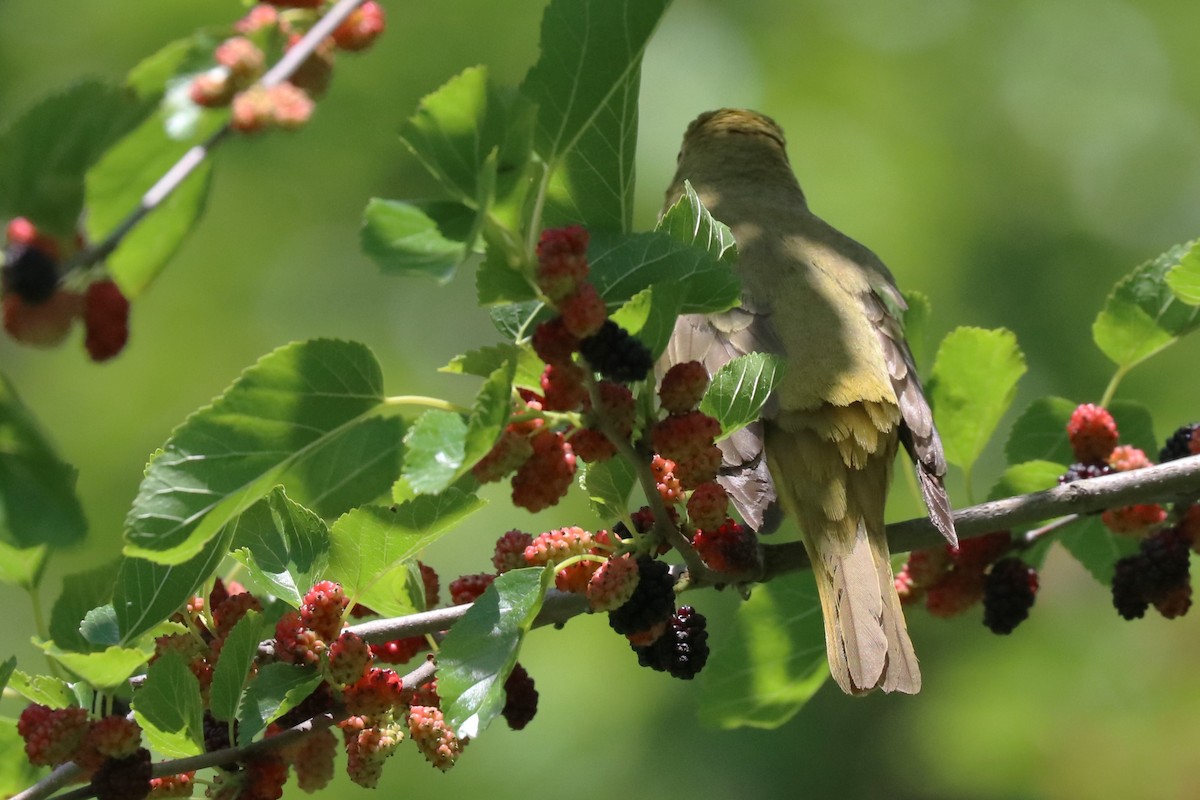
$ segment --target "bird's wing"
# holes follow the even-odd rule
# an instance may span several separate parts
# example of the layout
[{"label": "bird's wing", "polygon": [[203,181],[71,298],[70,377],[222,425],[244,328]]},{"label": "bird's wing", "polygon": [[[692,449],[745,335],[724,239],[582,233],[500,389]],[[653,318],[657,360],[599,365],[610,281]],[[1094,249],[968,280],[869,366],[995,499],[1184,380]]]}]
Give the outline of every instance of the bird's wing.
[{"label": "bird's wing", "polygon": [[[708,315],[682,315],[677,320],[673,335],[660,363],[662,372],[671,365],[694,360],[703,363],[710,376],[734,358],[754,352],[782,352],[782,348],[767,315],[741,307],[723,313]],[[763,453],[764,432],[762,422],[758,420],[717,443],[722,452],[722,467],[717,480],[725,488],[738,512],[750,526],[760,533],[769,533],[779,525],[782,515],[775,486]],[[771,400],[762,415],[767,418],[774,412]]]},{"label": "bird's wing", "polygon": [[912,353],[905,339],[899,315],[905,307],[904,301],[892,282],[885,280],[876,281],[872,291],[862,296],[863,305],[878,334],[885,360],[903,419],[901,439],[915,463],[919,485],[932,522],[942,535],[952,544],[958,544],[952,512],[943,482],[947,467],[941,440],[933,420],[933,415],[916,370]]}]

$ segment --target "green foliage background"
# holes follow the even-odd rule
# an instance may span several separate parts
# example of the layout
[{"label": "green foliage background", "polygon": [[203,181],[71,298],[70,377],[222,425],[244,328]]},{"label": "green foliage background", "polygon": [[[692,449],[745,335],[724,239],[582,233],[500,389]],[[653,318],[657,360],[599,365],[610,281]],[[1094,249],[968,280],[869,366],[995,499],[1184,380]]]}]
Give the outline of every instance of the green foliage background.
[{"label": "green foliage background", "polygon": [[[793,163],[816,211],[881,254],[903,285],[932,299],[926,371],[934,342],[958,324],[1011,328],[1029,358],[1016,409],[1045,394],[1098,400],[1112,368],[1091,342],[1090,324],[1112,285],[1135,265],[1196,234],[1200,193],[1200,72],[1193,67],[1200,6],[1180,0],[1022,0],[1001,5],[941,0],[761,0],[739,4],[677,0],[649,48],[644,67],[635,228],[651,228],[684,126],[697,112],[722,105],[753,106],[774,116],[788,132]],[[827,685],[799,716],[779,731],[714,732],[696,725],[695,687],[642,669],[598,617],[530,635],[521,657],[542,691],[542,710],[526,732],[489,731],[448,776],[436,774],[407,746],[389,763],[384,789],[528,798],[568,790],[575,796],[830,796],[1115,797],[1188,796],[1194,770],[1180,745],[1197,734],[1200,698],[1193,687],[1200,619],[1121,621],[1085,569],[1051,553],[1033,617],[1010,638],[994,637],[971,615],[944,623],[915,610],[909,617],[926,676],[917,698],[875,696],[853,701]],[[135,305],[131,346],[114,364],[94,366],[77,345],[42,353],[0,342],[0,363],[68,461],[80,468],[79,491],[92,529],[87,543],[55,559],[43,593],[51,601],[61,576],[111,559],[147,456],[187,414],[206,402],[261,355],[290,340],[326,336],[365,341],[381,359],[389,388],[469,402],[475,383],[434,371],[455,354],[497,339],[484,311],[476,311],[470,271],[448,285],[384,276],[358,250],[359,219],[367,198],[435,195],[436,187],[395,136],[423,96],[472,63],[486,63],[498,83],[516,85],[535,58],[541,1],[402,3],[386,0],[390,31],[370,53],[339,62],[332,90],[305,132],[234,143],[220,151],[208,215],[158,281]],[[88,3],[5,0],[0,5],[0,126],[43,94],[86,76],[117,78],[168,40],[239,15],[235,0]],[[495,491],[493,505],[429,552],[444,579],[485,568],[491,540],[511,526],[540,530],[589,518],[577,499],[533,520]],[[1133,373],[1118,393],[1151,406],[1160,436],[1196,417],[1195,345],[1189,342]],[[37,668],[25,596],[6,586],[0,633],[26,669]],[[718,638],[735,598],[711,593],[694,598]],[[975,474],[980,497],[1003,461],[994,443]],[[892,518],[918,513],[899,481]],[[356,792],[342,782],[326,796]]]}]

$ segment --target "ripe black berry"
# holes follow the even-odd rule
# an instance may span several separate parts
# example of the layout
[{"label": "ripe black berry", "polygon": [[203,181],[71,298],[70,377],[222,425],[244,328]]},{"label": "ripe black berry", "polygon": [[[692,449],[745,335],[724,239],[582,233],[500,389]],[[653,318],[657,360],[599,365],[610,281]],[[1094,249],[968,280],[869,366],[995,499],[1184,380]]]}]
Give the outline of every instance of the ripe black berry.
[{"label": "ripe black berry", "polygon": [[1196,454],[1200,454],[1200,422],[1179,427],[1167,440],[1159,455],[1159,464]]},{"label": "ripe black berry", "polygon": [[1077,462],[1071,465],[1065,474],[1059,477],[1058,481],[1060,485],[1071,483],[1078,480],[1097,477],[1112,474],[1113,470],[1106,464],[1086,464]]},{"label": "ripe black berry", "polygon": [[59,280],[57,265],[54,259],[37,247],[29,245],[16,245],[9,248],[7,262],[3,267],[2,280],[5,291],[14,293],[31,306],[46,302],[56,291]]},{"label": "ripe black berry", "polygon": [[640,665],[667,672],[678,679],[690,680],[702,670],[709,655],[705,617],[689,606],[682,606],[671,618],[665,632],[653,643],[647,646],[633,648],[638,655]]},{"label": "ripe black berry", "polygon": [[606,320],[598,332],[581,340],[579,347],[580,352],[592,368],[608,379],[624,383],[636,382],[644,379],[653,364],[650,352],[640,341],[611,320]]},{"label": "ripe black berry", "polygon": [[1138,553],[1121,559],[1117,561],[1112,582],[1112,592],[1113,604],[1121,617],[1127,620],[1142,618],[1149,606],[1141,587],[1141,573],[1144,567],[1144,557]]},{"label": "ripe black berry", "polygon": [[1175,528],[1166,528],[1143,539],[1139,550],[1145,561],[1141,576],[1143,592],[1147,600],[1155,602],[1178,587],[1189,583],[1189,563],[1190,541]]},{"label": "ripe black berry", "polygon": [[1010,634],[1019,623],[1026,619],[1035,599],[1037,581],[1036,572],[1017,557],[1007,557],[995,562],[985,580],[983,601],[985,625],[996,634]]},{"label": "ripe black berry", "polygon": [[92,780],[92,789],[99,800],[140,800],[149,794],[151,787],[151,755],[148,749],[140,748],[135,754],[124,758],[111,758],[104,761],[94,774]]},{"label": "ripe black berry", "polygon": [[538,695],[533,680],[521,664],[516,663],[505,684],[506,701],[502,713],[511,730],[521,730],[533,719],[537,710]]},{"label": "ripe black berry", "polygon": [[627,602],[609,613],[609,624],[617,633],[627,635],[647,630],[671,617],[674,610],[674,599],[673,580],[665,563],[643,556],[637,560],[640,578],[633,594]]}]

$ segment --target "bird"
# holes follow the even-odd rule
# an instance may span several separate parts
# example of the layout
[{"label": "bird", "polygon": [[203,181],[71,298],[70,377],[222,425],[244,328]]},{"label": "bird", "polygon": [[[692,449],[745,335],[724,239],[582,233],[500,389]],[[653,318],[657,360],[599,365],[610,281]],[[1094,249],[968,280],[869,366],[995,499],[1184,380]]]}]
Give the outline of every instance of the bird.
[{"label": "bird", "polygon": [[857,695],[877,690],[914,694],[921,688],[921,674],[894,583],[883,513],[899,444],[903,443],[914,462],[919,486],[933,524],[952,545],[957,543],[951,507],[944,485],[946,465],[942,444],[903,332],[904,300],[889,270],[873,252],[813,214],[791,166],[782,129],[773,119],[755,111],[726,108],[701,114],[687,128],[664,210],[677,203],[689,182],[712,217],[730,227],[738,251],[733,267],[743,287],[739,305],[723,313],[680,315],[660,366],[690,361],[701,361],[711,375],[734,358],[754,352],[777,354],[783,360],[784,372],[757,421],[720,441],[722,464],[718,479],[747,526],[768,533],[787,515],[798,523],[819,591],[830,674],[845,693]]}]

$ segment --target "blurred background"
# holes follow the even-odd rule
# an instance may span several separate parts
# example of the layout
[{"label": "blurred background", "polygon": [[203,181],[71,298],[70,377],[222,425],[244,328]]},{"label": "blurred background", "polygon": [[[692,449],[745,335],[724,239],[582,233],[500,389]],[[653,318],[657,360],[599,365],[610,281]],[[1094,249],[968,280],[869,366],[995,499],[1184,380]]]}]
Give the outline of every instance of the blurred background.
[{"label": "blurred background", "polygon": [[[926,367],[939,338],[957,325],[1011,328],[1029,358],[1014,412],[1045,393],[1097,401],[1112,370],[1091,342],[1090,324],[1114,282],[1135,265],[1200,233],[1200,72],[1195,66],[1200,4],[1183,0],[1020,0],[994,4],[953,0],[754,0],[742,3],[676,0],[646,55],[639,150],[638,227],[652,226],[686,122],[707,108],[749,105],[774,116],[788,132],[792,160],[814,210],[882,255],[904,287],[929,294],[934,307]],[[779,731],[711,731],[697,725],[695,687],[643,669],[599,617],[532,634],[522,657],[541,691],[542,711],[525,732],[511,734],[500,724],[472,744],[454,771],[441,776],[405,746],[385,771],[384,790],[489,797],[856,797],[935,798],[1194,797],[1200,777],[1193,746],[1200,731],[1200,615],[1125,623],[1114,614],[1107,590],[1056,550],[1046,565],[1033,616],[1010,637],[995,637],[981,626],[979,609],[949,622],[909,613],[926,683],[919,696],[846,698],[830,685]],[[221,149],[207,216],[156,284],[134,306],[130,347],[111,364],[92,365],[78,342],[44,353],[0,342],[0,363],[66,458],[80,469],[79,490],[92,528],[88,544],[54,558],[42,594],[49,605],[64,576],[115,556],[122,522],[148,455],[186,415],[216,395],[256,358],[289,341],[319,336],[356,339],[372,347],[384,365],[388,391],[469,398],[475,383],[434,371],[458,352],[497,340],[466,271],[448,285],[383,277],[357,250],[360,213],[369,196],[412,198],[432,194],[433,186],[394,135],[420,98],[466,66],[486,62],[500,81],[516,84],[535,58],[542,0],[385,2],[390,30],[370,52],[340,59],[331,91],[304,132],[235,142]],[[0,126],[44,94],[84,76],[118,79],[141,58],[201,25],[229,22],[243,11],[235,0],[60,2],[1,0],[0,5]],[[510,526],[541,531],[590,517],[577,499],[534,518],[510,508],[499,490],[491,507],[426,557],[444,577],[485,569],[493,538]],[[1118,394],[1150,405],[1159,437],[1200,416],[1195,370],[1199,345],[1189,340],[1134,372]],[[0,657],[14,651],[27,670],[40,670],[26,596],[1,586]],[[717,642],[737,598],[713,593],[694,598]],[[977,473],[976,496],[984,496],[1002,465],[998,441]],[[919,513],[906,492],[896,492],[893,520]],[[358,796],[343,777],[325,796]]]}]

